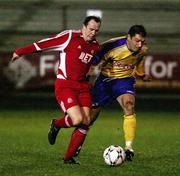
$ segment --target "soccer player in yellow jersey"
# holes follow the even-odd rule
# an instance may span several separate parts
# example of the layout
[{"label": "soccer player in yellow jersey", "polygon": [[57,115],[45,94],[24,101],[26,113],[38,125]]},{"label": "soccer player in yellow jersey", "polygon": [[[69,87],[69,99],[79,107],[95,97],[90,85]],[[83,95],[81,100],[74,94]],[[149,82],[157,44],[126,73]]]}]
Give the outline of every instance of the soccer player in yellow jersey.
[{"label": "soccer player in yellow jersey", "polygon": [[95,64],[99,62],[100,68],[101,66],[101,71],[95,83],[94,87],[92,91],[93,98],[92,121],[96,119],[100,112],[100,107],[112,102],[113,100],[117,100],[119,104],[122,108],[124,113],[124,118],[123,127],[125,140],[125,144],[126,160],[131,161],[134,155],[134,151],[132,146],[135,137],[136,125],[136,116],[134,108],[135,104],[135,79],[138,77],[145,81],[149,81],[152,77],[150,75],[146,75],[144,69],[144,64],[145,58],[147,51],[147,46],[145,38],[146,36],[146,31],[143,25],[133,25],[129,30],[127,36],[124,36],[111,39],[106,42],[102,44],[102,50],[94,56],[93,61]]}]

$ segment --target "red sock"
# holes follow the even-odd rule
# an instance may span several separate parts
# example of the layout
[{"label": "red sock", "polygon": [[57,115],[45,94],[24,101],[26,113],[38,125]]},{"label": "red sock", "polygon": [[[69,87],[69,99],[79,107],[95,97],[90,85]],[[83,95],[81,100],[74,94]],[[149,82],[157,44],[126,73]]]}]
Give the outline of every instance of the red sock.
[{"label": "red sock", "polygon": [[64,159],[65,160],[70,158],[73,157],[76,151],[77,149],[78,151],[78,148],[82,146],[87,135],[87,134],[89,127],[86,125],[81,125],[80,127],[75,129],[72,134],[70,142],[65,154]]},{"label": "red sock", "polygon": [[64,117],[60,117],[60,118],[55,120],[54,123],[57,127],[64,128],[68,128],[73,126],[73,124],[71,118],[67,115],[62,116]]}]

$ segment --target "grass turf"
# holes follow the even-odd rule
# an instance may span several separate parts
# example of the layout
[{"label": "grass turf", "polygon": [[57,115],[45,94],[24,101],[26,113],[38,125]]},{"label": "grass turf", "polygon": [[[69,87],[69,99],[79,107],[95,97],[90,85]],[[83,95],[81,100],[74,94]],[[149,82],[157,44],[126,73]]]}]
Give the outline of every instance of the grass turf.
[{"label": "grass turf", "polygon": [[62,162],[62,158],[69,141],[69,138],[73,129],[63,129],[60,133],[54,146],[49,145],[47,139],[47,132],[49,128],[49,124],[51,119],[60,115],[60,112],[55,111],[41,110],[32,111],[30,110],[1,110],[0,115],[0,175],[5,176],[67,176],[95,176],[99,175],[108,176],[112,175],[131,176],[171,176],[180,175],[180,142],[179,138],[180,130],[180,112],[137,112],[137,118],[138,122],[137,133],[134,148],[136,153],[133,162],[126,162],[122,165],[118,167],[110,167],[105,165],[102,157],[103,151],[106,147],[112,144],[118,144],[123,146],[122,117],[122,112],[115,110],[104,110],[94,125],[90,130],[80,155],[78,159],[81,163],[81,165],[64,165]]}]

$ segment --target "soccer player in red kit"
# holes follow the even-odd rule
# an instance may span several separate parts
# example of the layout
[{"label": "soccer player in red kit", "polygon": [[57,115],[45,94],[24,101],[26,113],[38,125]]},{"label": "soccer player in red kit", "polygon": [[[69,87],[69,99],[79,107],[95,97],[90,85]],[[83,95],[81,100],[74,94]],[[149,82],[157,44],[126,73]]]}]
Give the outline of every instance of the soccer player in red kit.
[{"label": "soccer player in red kit", "polygon": [[94,16],[87,16],[84,21],[82,29],[78,31],[72,30],[67,30],[60,33],[49,38],[44,39],[27,46],[17,49],[13,54],[12,61],[16,60],[23,55],[37,52],[50,51],[55,51],[59,52],[59,65],[57,73],[57,78],[55,82],[55,94],[57,101],[64,113],[64,115],[57,119],[53,119],[48,133],[48,139],[50,144],[53,145],[55,142],[58,132],[62,128],[76,127],[72,134],[70,142],[65,154],[63,160],[65,164],[76,164],[80,163],[73,158],[78,148],[83,142],[86,136],[88,129],[88,125],[90,121],[90,111],[92,103],[91,101],[90,86],[86,79],[86,74],[88,73],[91,62],[92,57],[99,49],[99,45],[96,39],[101,23],[101,18]]}]

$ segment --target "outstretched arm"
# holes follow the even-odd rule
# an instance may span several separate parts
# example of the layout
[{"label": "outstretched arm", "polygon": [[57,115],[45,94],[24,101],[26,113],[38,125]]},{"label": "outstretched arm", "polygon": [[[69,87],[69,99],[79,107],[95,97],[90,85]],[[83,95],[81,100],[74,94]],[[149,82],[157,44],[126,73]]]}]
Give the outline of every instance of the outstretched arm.
[{"label": "outstretched arm", "polygon": [[29,45],[16,49],[14,53],[13,54],[12,61],[14,61],[23,55],[28,54],[34,53],[37,52],[41,52],[45,50],[53,51],[54,50],[60,50],[58,51],[64,50],[65,46],[66,48],[67,41],[69,41],[71,36],[71,31],[66,31],[48,38],[41,40]]}]

